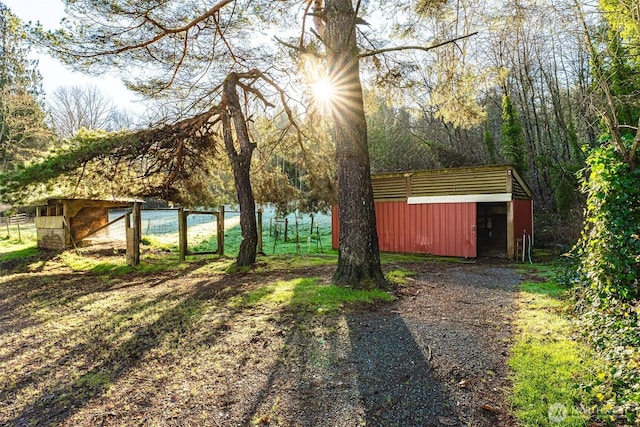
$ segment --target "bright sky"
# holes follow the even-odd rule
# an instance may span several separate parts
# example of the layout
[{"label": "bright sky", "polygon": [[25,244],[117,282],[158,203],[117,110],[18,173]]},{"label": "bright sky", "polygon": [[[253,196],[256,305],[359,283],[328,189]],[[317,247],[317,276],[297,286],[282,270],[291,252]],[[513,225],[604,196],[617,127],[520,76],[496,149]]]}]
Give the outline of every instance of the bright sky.
[{"label": "bright sky", "polygon": [[[49,96],[58,86],[71,86],[93,84],[100,88],[103,95],[112,102],[136,113],[141,113],[144,109],[143,105],[134,102],[134,95],[128,91],[117,77],[106,75],[94,77],[71,71],[65,68],[61,62],[43,53],[34,53],[33,55],[39,62],[39,69],[42,76],[45,93]],[[58,0],[1,0],[11,10],[13,14],[21,18],[24,22],[35,22],[40,21],[45,28],[56,28],[64,15],[64,4]]]}]

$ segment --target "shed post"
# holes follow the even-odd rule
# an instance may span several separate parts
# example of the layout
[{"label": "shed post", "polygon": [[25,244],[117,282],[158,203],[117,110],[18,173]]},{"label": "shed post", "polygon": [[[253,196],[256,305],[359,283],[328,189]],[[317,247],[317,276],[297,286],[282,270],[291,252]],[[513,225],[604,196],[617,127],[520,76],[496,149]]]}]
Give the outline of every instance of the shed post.
[{"label": "shed post", "polygon": [[507,210],[507,259],[515,259],[516,257],[515,237],[514,228],[514,205],[513,201],[506,202]]},{"label": "shed post", "polygon": [[184,262],[186,258],[187,246],[187,216],[185,212],[184,208],[180,207],[178,211],[178,216],[179,238],[179,258],[180,262]]},{"label": "shed post", "polygon": [[405,180],[405,186],[406,196],[407,198],[412,196],[411,191],[411,173],[406,173],[404,174]]},{"label": "shed post", "polygon": [[219,256],[224,256],[224,231],[225,227],[224,223],[225,219],[225,206],[221,204],[219,211],[217,225],[217,236],[218,246],[217,251]]},{"label": "shed post", "polygon": [[56,204],[55,211],[54,215],[59,216],[63,216],[63,220],[65,225],[64,241],[64,247],[69,247],[73,244],[75,245],[72,238],[71,233],[71,226],[70,222],[71,218],[70,214],[69,203],[68,201],[63,201],[62,206],[62,212],[58,212],[58,207]]},{"label": "shed post", "polygon": [[128,265],[132,265],[132,238],[131,217],[131,213],[125,213],[125,227],[126,249],[126,259]]}]

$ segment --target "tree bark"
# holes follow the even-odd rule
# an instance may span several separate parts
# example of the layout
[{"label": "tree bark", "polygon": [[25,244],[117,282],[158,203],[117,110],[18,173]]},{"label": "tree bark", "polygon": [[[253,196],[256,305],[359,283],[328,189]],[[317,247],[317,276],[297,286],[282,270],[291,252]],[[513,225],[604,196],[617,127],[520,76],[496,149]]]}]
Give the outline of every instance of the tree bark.
[{"label": "tree bark", "polygon": [[[239,79],[237,74],[232,73],[225,79],[224,86],[223,111],[221,115],[225,146],[226,151],[231,163],[234,177],[234,184],[236,189],[240,212],[240,223],[242,239],[240,246],[236,263],[238,267],[250,266],[254,264],[256,260],[258,239],[255,212],[255,202],[252,190],[250,175],[251,157],[256,145],[250,141],[245,119],[237,92],[237,86]],[[231,123],[232,121],[240,151],[236,150]]]},{"label": "tree bark", "polygon": [[364,113],[363,98],[359,70],[359,54],[356,43],[355,30],[355,14],[351,0],[326,0],[325,5],[326,26],[325,37],[329,76],[336,93],[332,102],[332,115],[333,119],[339,193],[339,214],[340,226],[338,267],[333,277],[334,283],[357,288],[386,287],[387,283],[381,270],[373,195],[371,184],[366,122]]}]

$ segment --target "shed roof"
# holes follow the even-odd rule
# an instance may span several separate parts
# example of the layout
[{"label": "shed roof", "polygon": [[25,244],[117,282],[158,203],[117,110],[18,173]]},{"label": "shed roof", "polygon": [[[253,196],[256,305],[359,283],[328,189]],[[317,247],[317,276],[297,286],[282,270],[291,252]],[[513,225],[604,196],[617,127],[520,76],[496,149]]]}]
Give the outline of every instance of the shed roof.
[{"label": "shed roof", "polygon": [[97,199],[69,198],[51,198],[36,204],[40,206],[45,205],[62,204],[71,202],[80,203],[84,206],[92,206],[106,208],[117,208],[128,207],[132,205],[136,202],[143,202],[143,200],[135,199],[113,199],[109,200]]},{"label": "shed roof", "polygon": [[[407,200],[411,202],[423,203],[428,201],[432,203],[445,201],[502,201],[514,199],[530,199],[532,194],[530,189],[511,164],[510,165],[484,166],[457,168],[378,174],[372,175],[372,183],[375,200]],[[452,200],[444,199],[454,197]]]}]

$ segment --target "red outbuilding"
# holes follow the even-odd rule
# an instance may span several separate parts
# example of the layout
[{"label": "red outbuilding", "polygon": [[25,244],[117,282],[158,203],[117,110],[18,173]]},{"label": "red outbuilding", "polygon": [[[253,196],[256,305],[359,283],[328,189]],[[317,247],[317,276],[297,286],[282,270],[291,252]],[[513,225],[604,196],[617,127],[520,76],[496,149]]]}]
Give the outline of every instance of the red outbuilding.
[{"label": "red outbuilding", "polygon": [[[419,253],[470,258],[481,256],[520,258],[533,244],[533,203],[531,191],[513,166],[485,166],[372,175],[380,251],[404,253]],[[332,220],[332,246],[337,250],[339,243],[339,224],[337,208],[334,206]]]}]

